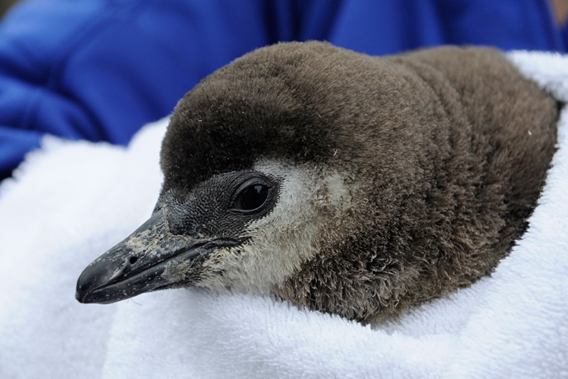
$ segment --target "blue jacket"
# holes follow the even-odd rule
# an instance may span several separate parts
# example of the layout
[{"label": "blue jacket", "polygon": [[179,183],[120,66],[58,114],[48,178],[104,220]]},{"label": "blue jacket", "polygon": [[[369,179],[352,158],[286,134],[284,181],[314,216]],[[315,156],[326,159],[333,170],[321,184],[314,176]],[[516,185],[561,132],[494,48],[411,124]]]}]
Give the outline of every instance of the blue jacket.
[{"label": "blue jacket", "polygon": [[239,56],[256,48],[279,41],[327,40],[336,45],[375,55],[388,54],[419,47],[443,44],[472,44],[491,45],[504,49],[529,49],[565,51],[566,47],[561,31],[555,23],[546,0],[237,0],[30,0],[17,5],[0,24],[0,179],[8,175],[28,151],[37,147],[42,136],[47,133],[69,138],[125,144],[142,125],[171,113],[177,101],[203,77]]}]

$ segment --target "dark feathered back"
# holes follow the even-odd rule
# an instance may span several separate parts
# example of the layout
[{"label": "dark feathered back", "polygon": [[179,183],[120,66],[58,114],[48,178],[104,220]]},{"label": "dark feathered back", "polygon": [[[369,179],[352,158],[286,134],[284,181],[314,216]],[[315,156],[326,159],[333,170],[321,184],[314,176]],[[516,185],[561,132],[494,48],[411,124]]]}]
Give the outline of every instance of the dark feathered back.
[{"label": "dark feathered back", "polygon": [[534,208],[554,151],[558,110],[556,102],[533,83],[524,79],[499,51],[487,49],[442,48],[383,58],[365,56],[321,42],[280,44],[250,53],[208,77],[181,100],[177,107],[163,144],[161,164],[165,175],[164,189],[186,190],[217,173],[248,168],[260,157],[284,159],[294,162],[314,162],[348,174],[347,182],[353,190],[354,205],[343,220],[329,220],[329,231],[322,236],[321,251],[274,291],[295,303],[367,322],[378,315],[388,315],[472,282],[491,272],[526,228],[526,219]]}]

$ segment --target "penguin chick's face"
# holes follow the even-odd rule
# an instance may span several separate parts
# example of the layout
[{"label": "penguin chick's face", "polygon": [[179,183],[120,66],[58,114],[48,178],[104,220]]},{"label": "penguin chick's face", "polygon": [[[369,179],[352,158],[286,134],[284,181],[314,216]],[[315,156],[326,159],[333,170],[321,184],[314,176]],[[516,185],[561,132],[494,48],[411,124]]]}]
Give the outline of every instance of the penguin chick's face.
[{"label": "penguin chick's face", "polygon": [[350,206],[350,196],[342,177],[337,174],[324,172],[308,165],[297,165],[271,160],[263,160],[256,163],[252,169],[228,172],[216,175],[198,185],[190,193],[177,193],[172,190],[163,192],[151,219],[120,244],[92,263],[82,275],[78,285],[78,299],[83,302],[109,303],[132,297],[144,292],[160,289],[192,286],[205,287],[219,292],[227,288],[267,294],[297,271],[301,265],[319,250],[318,242],[323,234],[329,234],[329,224],[325,217],[341,217],[342,212]]},{"label": "penguin chick's face", "polygon": [[[228,186],[226,194],[234,193],[229,200],[230,207],[223,207],[227,199],[223,199],[218,206],[222,213],[217,219],[231,220],[230,224],[218,230],[209,230],[202,232],[211,236],[221,235],[239,224],[233,233],[241,241],[240,245],[214,250],[203,262],[199,278],[193,285],[219,290],[228,287],[240,290],[265,293],[273,292],[275,286],[283,282],[295,272],[299,270],[300,265],[314,255],[319,249],[318,243],[325,229],[325,215],[340,217],[345,206],[349,204],[349,194],[339,175],[329,175],[306,166],[297,166],[275,161],[264,161],[256,163],[252,171],[231,172],[214,177],[211,181],[216,181],[222,178],[233,178],[235,184]],[[206,182],[205,188],[213,183]]]}]

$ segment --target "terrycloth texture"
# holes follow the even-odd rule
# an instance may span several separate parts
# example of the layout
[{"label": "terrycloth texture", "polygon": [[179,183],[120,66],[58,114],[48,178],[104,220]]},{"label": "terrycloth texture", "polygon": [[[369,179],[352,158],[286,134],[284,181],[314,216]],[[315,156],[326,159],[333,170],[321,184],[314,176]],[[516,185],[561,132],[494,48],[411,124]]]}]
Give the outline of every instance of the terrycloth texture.
[{"label": "terrycloth texture", "polygon": [[[160,139],[165,130],[165,121],[144,129],[127,149],[81,142],[70,143],[48,138],[43,149],[30,155],[13,181],[5,182],[0,189],[0,378],[417,378],[568,378],[568,205],[565,194],[568,187],[568,108],[564,108],[559,127],[559,144],[541,201],[531,218],[529,231],[492,275],[463,290],[408,313],[403,319],[375,330],[341,318],[304,310],[267,298],[236,294],[217,296],[194,290],[175,290],[153,293],[112,305],[81,305],[74,300],[75,280],[89,262],[135,229],[150,214],[162,181],[157,162]],[[509,55],[527,76],[532,77],[561,101],[568,101],[568,57],[549,54],[520,52]]]}]

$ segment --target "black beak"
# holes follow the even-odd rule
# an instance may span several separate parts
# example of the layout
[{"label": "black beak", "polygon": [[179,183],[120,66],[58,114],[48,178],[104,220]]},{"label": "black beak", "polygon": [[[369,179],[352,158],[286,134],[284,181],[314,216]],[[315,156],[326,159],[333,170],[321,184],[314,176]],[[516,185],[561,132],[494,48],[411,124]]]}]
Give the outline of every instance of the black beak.
[{"label": "black beak", "polygon": [[110,303],[133,297],[142,293],[169,288],[190,285],[198,273],[196,269],[208,254],[216,248],[235,245],[241,241],[229,239],[198,240],[183,236],[171,234],[168,230],[165,218],[161,209],[123,241],[92,262],[83,272],[78,279],[76,293],[77,300],[82,303]]}]

